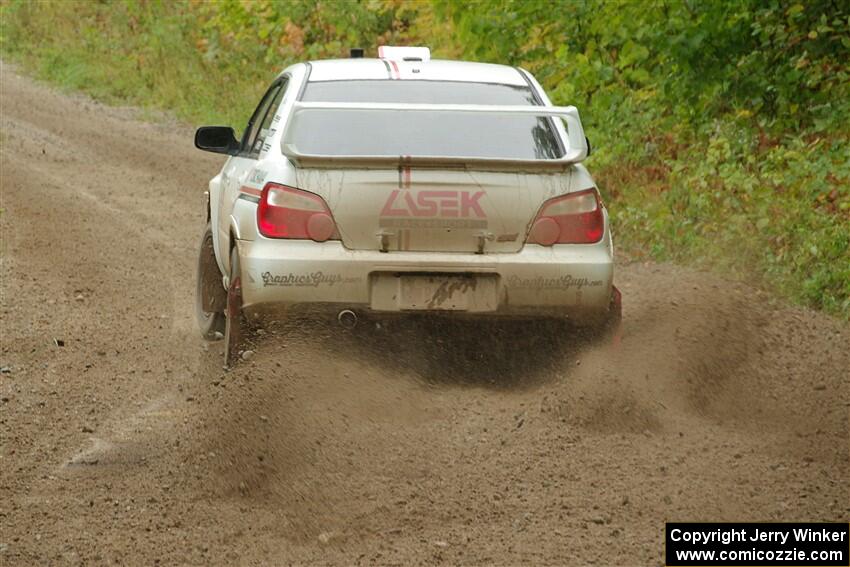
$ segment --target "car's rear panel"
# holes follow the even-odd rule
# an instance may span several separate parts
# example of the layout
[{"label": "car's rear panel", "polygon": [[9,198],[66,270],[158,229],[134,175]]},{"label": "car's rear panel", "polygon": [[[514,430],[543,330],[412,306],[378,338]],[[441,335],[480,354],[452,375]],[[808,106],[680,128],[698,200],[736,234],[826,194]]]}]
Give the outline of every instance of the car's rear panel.
[{"label": "car's rear panel", "polygon": [[390,312],[437,310],[511,316],[560,316],[604,312],[609,305],[613,273],[608,237],[593,245],[562,245],[547,247],[530,244],[518,252],[505,254],[445,253],[401,251],[386,253],[375,250],[349,250],[338,241],[320,243],[299,241],[280,242],[262,238],[239,241],[240,254],[243,259],[243,299],[247,308],[276,304],[324,304],[338,309],[359,308]]},{"label": "car's rear panel", "polygon": [[[340,239],[325,242],[268,239],[258,234],[239,241],[243,265],[243,294],[246,308],[274,305],[323,304],[335,309],[356,308],[385,312],[448,311],[459,314],[553,317],[604,313],[610,301],[613,270],[610,236],[607,231],[598,243],[545,246],[526,243],[528,228],[542,203],[552,196],[585,189],[590,179],[582,169],[561,173],[520,173],[404,168],[397,170],[375,169],[302,169],[295,174],[298,186],[325,198],[337,223]],[[429,191],[446,193],[434,206],[417,195]],[[472,197],[463,195],[482,194],[470,205]]]}]

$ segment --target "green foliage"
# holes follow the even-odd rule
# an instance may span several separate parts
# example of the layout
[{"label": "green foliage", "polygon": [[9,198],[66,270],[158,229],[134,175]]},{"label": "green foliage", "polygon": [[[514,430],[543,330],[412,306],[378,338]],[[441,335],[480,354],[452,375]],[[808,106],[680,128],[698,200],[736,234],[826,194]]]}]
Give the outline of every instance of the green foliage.
[{"label": "green foliage", "polygon": [[274,72],[297,60],[347,56],[348,47],[361,46],[373,51],[380,44],[428,44],[438,56],[522,65],[536,75],[556,103],[578,105],[596,152],[589,162],[611,206],[620,247],[631,256],[704,264],[760,281],[805,304],[850,316],[850,6],[833,0],[782,1],[778,0],[663,0],[651,3],[628,0],[435,0],[431,3],[396,0],[265,0],[80,2],[0,0],[0,51],[40,75],[69,89],[79,89],[106,100],[169,109],[188,121],[242,125]]}]

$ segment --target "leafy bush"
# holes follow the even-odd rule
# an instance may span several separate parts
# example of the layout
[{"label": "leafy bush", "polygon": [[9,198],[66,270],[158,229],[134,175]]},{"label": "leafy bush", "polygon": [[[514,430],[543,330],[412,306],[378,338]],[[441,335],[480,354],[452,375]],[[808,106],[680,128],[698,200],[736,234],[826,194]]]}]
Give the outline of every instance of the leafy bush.
[{"label": "leafy bush", "polygon": [[534,73],[557,103],[578,105],[596,150],[590,163],[610,204],[621,249],[632,257],[703,264],[761,282],[805,304],[850,316],[850,6],[833,0],[813,0],[797,3],[774,0],[672,0],[648,3],[628,0],[580,0],[559,4],[541,0],[436,0],[432,3],[386,0],[342,1],[202,0],[83,3],[0,0],[0,50],[45,78],[106,100],[169,109],[188,121],[242,125],[274,72],[298,60],[346,56],[349,47],[398,43],[431,45],[435,55],[521,65]]}]

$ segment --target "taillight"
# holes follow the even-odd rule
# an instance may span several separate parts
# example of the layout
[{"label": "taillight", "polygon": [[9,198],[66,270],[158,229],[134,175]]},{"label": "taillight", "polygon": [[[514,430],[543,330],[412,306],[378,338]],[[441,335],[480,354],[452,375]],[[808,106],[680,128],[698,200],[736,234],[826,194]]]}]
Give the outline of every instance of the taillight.
[{"label": "taillight", "polygon": [[549,246],[558,243],[584,244],[598,242],[602,238],[604,230],[604,219],[601,204],[596,188],[589,189],[557,197],[545,202],[532,225],[528,242]]},{"label": "taillight", "polygon": [[335,223],[325,202],[320,196],[298,189],[269,182],[262,191],[257,213],[258,227],[262,235],[271,238],[298,239],[310,239],[321,242],[331,239],[339,239]]}]

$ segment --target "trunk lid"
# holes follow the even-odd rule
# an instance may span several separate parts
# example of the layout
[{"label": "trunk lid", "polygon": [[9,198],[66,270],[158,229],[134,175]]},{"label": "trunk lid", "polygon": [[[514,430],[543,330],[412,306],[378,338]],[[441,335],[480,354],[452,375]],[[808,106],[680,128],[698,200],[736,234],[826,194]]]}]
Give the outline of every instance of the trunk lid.
[{"label": "trunk lid", "polygon": [[337,224],[343,243],[349,249],[364,250],[477,253],[506,253],[519,251],[523,246],[529,226],[544,200],[569,191],[570,172],[538,172],[473,171],[463,167],[415,167],[403,166],[397,168],[353,169],[299,168],[297,172],[297,187],[321,195],[325,199]]}]

